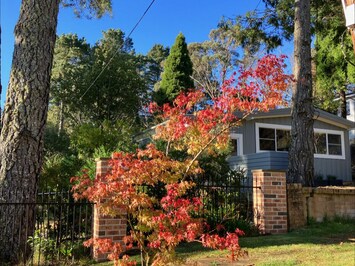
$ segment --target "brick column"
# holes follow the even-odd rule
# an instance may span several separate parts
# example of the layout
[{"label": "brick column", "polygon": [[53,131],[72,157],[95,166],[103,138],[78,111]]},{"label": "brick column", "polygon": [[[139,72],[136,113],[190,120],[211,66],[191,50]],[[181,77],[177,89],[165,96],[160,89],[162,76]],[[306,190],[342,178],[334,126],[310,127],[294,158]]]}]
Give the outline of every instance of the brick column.
[{"label": "brick column", "polygon": [[262,170],[252,170],[253,178],[253,197],[254,219],[254,223],[258,226],[261,233],[266,234],[272,233],[270,234],[287,233],[287,210],[286,187],[286,174],[284,171]]},{"label": "brick column", "polygon": [[[120,242],[124,247],[123,241],[123,237],[126,236],[127,224],[127,216],[125,212],[119,215],[114,217],[101,214],[97,203],[94,207],[93,222],[93,238],[111,239],[114,243]],[[107,158],[101,158],[96,160],[96,176],[103,175],[107,174],[111,169],[109,163],[111,159]],[[98,262],[107,260],[107,254],[100,254],[93,248],[93,259]]]}]

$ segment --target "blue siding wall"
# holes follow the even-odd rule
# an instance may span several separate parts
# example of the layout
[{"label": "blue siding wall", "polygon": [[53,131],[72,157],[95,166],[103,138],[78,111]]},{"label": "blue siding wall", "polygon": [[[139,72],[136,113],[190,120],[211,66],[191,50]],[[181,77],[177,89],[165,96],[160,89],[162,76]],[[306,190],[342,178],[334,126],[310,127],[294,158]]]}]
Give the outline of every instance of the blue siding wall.
[{"label": "blue siding wall", "polygon": [[237,169],[239,168],[247,170],[247,176],[251,178],[252,176],[251,171],[256,169],[275,170],[287,170],[288,164],[288,153],[284,152],[276,152],[270,151],[272,152],[267,152],[255,153],[246,155],[238,156],[231,156],[228,161],[232,169]]},{"label": "blue siding wall", "polygon": [[[251,179],[252,175],[251,171],[256,169],[273,170],[287,170],[288,166],[288,153],[284,152],[277,152],[272,151],[268,152],[263,152],[250,154],[239,156],[231,156],[228,161],[232,169],[239,169],[237,168],[245,169],[247,172],[248,179]],[[352,179],[350,166],[348,164],[348,160],[326,159],[315,158],[315,175],[322,175],[325,180],[328,175],[333,175],[340,179],[344,181],[351,181]]]}]

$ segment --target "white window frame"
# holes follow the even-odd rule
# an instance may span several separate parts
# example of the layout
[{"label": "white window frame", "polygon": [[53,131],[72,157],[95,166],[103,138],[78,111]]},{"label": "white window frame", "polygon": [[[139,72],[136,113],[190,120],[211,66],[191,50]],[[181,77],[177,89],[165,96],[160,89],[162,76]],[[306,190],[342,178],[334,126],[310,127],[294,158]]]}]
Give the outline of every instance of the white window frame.
[{"label": "white window frame", "polygon": [[[340,135],[341,137],[341,147],[342,155],[329,155],[328,146],[328,135],[326,138],[326,144],[327,154],[314,154],[314,158],[335,159],[345,159],[345,142],[344,133],[343,131],[333,130],[314,128],[314,133],[333,134]],[[285,125],[274,124],[262,123],[255,123],[256,143],[256,153],[265,152],[271,152],[268,150],[260,150],[259,128],[266,128],[284,130],[291,130],[291,126]],[[286,151],[275,151],[278,152],[288,152]]]},{"label": "white window frame", "polygon": [[[319,133],[326,134],[326,146],[327,154],[314,154],[315,159],[316,158],[335,159],[345,159],[345,153],[344,132],[342,131],[335,130],[321,129],[315,128],[314,131],[314,133]],[[341,139],[341,149],[342,155],[331,155],[329,154],[328,145],[328,134],[331,134],[340,135]]]},{"label": "white window frame", "polygon": [[[291,130],[291,126],[283,125],[272,124],[262,123],[255,123],[256,133],[256,151],[257,153],[264,152],[270,152],[270,150],[260,150],[260,141],[259,132],[259,128],[264,128],[280,130]],[[278,151],[276,152],[280,152],[287,153],[287,151]],[[277,150],[273,150],[275,151]],[[276,143],[275,144],[276,146]]]},{"label": "white window frame", "polygon": [[242,134],[232,133],[231,132],[230,137],[231,139],[235,139],[237,142],[237,147],[238,147],[237,151],[237,155],[231,155],[234,156],[240,156],[244,154],[243,149],[243,136]]}]

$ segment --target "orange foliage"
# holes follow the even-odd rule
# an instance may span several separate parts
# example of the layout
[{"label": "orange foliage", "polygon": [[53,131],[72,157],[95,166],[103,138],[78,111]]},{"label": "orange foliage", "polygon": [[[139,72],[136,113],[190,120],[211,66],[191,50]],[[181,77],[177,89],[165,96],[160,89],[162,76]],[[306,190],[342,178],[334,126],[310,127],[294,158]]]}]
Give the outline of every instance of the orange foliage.
[{"label": "orange foliage", "polygon": [[[77,198],[84,197],[95,202],[101,202],[101,207],[105,214],[114,215],[123,207],[131,217],[138,222],[132,229],[128,248],[134,241],[145,252],[147,260],[154,265],[164,265],[173,259],[174,249],[181,241],[190,241],[199,240],[207,247],[231,250],[232,261],[241,254],[238,237],[243,234],[238,228],[234,233],[229,233],[225,236],[213,235],[204,232],[205,225],[203,219],[193,218],[193,214],[199,211],[202,207],[202,202],[198,197],[188,198],[185,193],[195,185],[189,177],[198,176],[202,171],[198,163],[198,158],[204,154],[213,155],[229,150],[229,128],[239,126],[248,115],[256,111],[265,111],[285,104],[282,97],[292,80],[291,76],[283,73],[284,63],[284,56],[278,57],[269,55],[259,60],[255,68],[240,71],[237,81],[233,77],[222,85],[220,96],[207,100],[202,89],[185,94],[180,94],[175,100],[173,106],[166,104],[160,110],[155,103],[150,105],[150,109],[164,122],[156,128],[155,139],[162,140],[167,143],[167,151],[160,151],[151,143],[145,150],[139,150],[135,153],[114,153],[111,163],[112,169],[111,173],[92,180],[84,173],[82,176],[73,178],[76,183],[73,187]],[[121,265],[133,265],[126,257],[119,259],[118,255],[123,249],[116,244],[102,240],[92,240],[87,243],[92,244],[104,252],[111,250],[111,258]],[[149,195],[145,189],[147,186],[154,187],[160,184],[165,184],[165,195],[160,199],[154,195]],[[174,160],[168,155],[171,149],[187,152],[187,158],[179,160]],[[148,248],[155,251],[155,255],[149,258]]]}]

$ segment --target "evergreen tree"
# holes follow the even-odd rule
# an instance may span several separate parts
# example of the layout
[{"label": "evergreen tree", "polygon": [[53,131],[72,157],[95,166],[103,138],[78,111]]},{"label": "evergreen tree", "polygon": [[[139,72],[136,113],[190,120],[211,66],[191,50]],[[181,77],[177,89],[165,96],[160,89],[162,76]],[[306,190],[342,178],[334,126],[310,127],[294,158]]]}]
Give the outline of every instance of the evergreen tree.
[{"label": "evergreen tree", "polygon": [[[51,80],[51,102],[50,111],[59,114],[56,116],[62,118],[53,123],[61,125],[65,121],[65,127],[73,129],[75,127],[84,123],[94,124],[98,127],[104,120],[113,121],[122,120],[136,121],[141,107],[146,104],[147,85],[145,81],[138,72],[139,64],[139,58],[134,54],[133,42],[130,38],[126,39],[124,33],[118,29],[115,30],[111,29],[102,33],[103,37],[92,47],[86,43],[85,39],[80,39],[75,35],[63,35],[58,38],[56,45],[54,56],[54,63]],[[99,76],[99,74],[108,61],[111,62]]]},{"label": "evergreen tree", "polygon": [[147,54],[146,56],[147,60],[147,67],[148,69],[146,77],[149,84],[152,84],[152,89],[156,83],[160,80],[161,74],[163,70],[163,63],[169,55],[169,47],[164,47],[163,45],[159,44],[155,44]]},{"label": "evergreen tree", "polygon": [[[92,122],[98,124],[105,120],[112,121],[123,120],[132,122],[136,120],[140,109],[145,103],[147,88],[145,82],[138,72],[138,64],[133,47],[133,41],[129,38],[125,38],[125,34],[120,30],[109,29],[103,33],[103,37],[93,48],[93,54],[92,71],[87,73],[87,87],[93,84],[90,90],[87,89],[81,93],[81,105],[78,111],[82,113],[88,122]],[[97,80],[93,83],[95,77],[102,71],[102,67],[110,60],[111,62]],[[120,49],[118,53],[116,49]],[[112,59],[113,53],[115,55]]]},{"label": "evergreen tree", "polygon": [[80,38],[75,34],[63,34],[57,38],[55,46],[50,88],[50,103],[49,112],[52,113],[55,111],[56,123],[58,130],[58,135],[62,134],[64,130],[64,124],[68,124],[68,117],[74,116],[74,109],[78,104],[78,97],[79,99],[78,91],[83,91],[86,89],[85,85],[85,73],[89,71],[91,54],[90,46],[84,38]]},{"label": "evergreen tree", "polygon": [[[347,32],[344,16],[342,13],[342,6],[340,1],[334,1],[333,3],[326,6],[318,12],[318,16],[326,18],[322,27],[316,27],[316,41],[315,46],[316,52],[315,56],[316,68],[316,84],[314,92],[315,105],[320,108],[329,112],[337,113],[339,102],[333,100],[343,94],[345,99],[346,86],[350,83],[355,83],[355,68],[351,40],[350,36]],[[346,110],[345,101],[341,103],[342,111],[342,116],[346,118]]]},{"label": "evergreen tree", "polygon": [[[137,64],[140,75],[145,81],[149,91],[150,97],[154,93],[154,89],[161,79],[161,74],[163,71],[163,63],[169,55],[169,47],[165,47],[160,44],[155,44],[145,56],[140,54],[136,55],[137,59]],[[151,101],[151,97],[148,99]]]},{"label": "evergreen tree", "polygon": [[175,98],[181,91],[187,91],[195,86],[191,77],[193,72],[193,68],[191,60],[188,51],[184,36],[181,32],[177,37],[174,44],[171,49],[170,54],[166,60],[164,66],[164,71],[162,74],[162,79],[158,87],[155,95],[155,99],[158,104],[162,105],[165,103],[171,103]]}]

